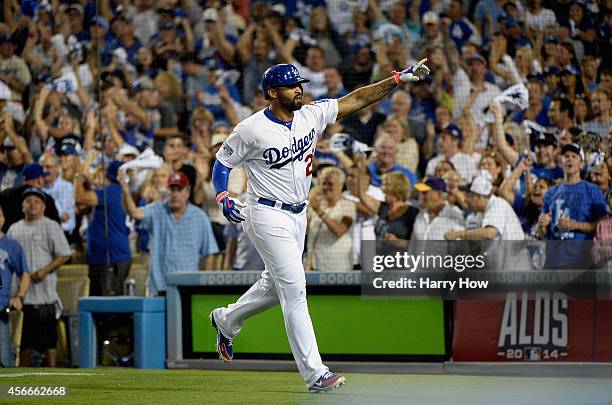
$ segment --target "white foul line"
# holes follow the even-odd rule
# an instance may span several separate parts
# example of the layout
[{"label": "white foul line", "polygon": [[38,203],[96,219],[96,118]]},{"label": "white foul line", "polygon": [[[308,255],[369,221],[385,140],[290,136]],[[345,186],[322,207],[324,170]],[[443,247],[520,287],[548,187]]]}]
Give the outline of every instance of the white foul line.
[{"label": "white foul line", "polygon": [[83,373],[51,372],[21,372],[19,373],[0,374],[0,378],[9,378],[29,376],[91,376],[102,375],[104,374],[88,373]]}]

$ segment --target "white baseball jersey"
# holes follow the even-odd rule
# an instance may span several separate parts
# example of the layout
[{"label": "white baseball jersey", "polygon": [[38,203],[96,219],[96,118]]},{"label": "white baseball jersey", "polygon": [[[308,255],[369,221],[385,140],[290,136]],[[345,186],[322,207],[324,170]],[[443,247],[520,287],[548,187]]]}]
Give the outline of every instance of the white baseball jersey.
[{"label": "white baseball jersey", "polygon": [[232,168],[245,164],[248,174],[248,193],[257,196],[292,204],[302,203],[307,199],[312,177],[312,168],[317,138],[325,129],[327,125],[336,121],[338,110],[338,103],[336,99],[324,99],[304,106],[293,114],[293,120],[285,123],[272,115],[268,108],[258,112],[239,123],[216,154],[217,160],[227,167]]}]

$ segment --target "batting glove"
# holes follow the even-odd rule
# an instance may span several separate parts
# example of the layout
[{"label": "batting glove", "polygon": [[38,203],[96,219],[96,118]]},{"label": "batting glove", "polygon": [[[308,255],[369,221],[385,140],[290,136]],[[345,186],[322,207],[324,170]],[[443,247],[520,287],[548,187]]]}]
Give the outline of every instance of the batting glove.
[{"label": "batting glove", "polygon": [[415,65],[413,65],[406,69],[400,72],[394,71],[392,73],[395,79],[396,83],[400,84],[402,82],[410,82],[419,81],[421,76],[425,76],[430,73],[430,69],[425,65],[426,59],[422,59]]},{"label": "batting glove", "polygon": [[236,199],[230,198],[228,191],[224,191],[217,194],[216,201],[222,210],[224,216],[231,222],[237,224],[243,222],[246,218],[246,204],[243,203]]}]

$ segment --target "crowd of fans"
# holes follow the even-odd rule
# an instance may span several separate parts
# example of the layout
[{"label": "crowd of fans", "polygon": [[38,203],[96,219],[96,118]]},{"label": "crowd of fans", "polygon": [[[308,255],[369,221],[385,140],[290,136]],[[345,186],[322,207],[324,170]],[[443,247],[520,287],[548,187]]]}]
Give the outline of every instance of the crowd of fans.
[{"label": "crowd of fans", "polygon": [[[276,1],[137,0],[65,1],[6,0],[0,18],[0,222],[7,237],[0,238],[0,271],[4,285],[10,285],[12,273],[21,281],[0,292],[0,308],[25,309],[24,365],[32,348],[52,349],[55,337],[31,332],[54,317],[56,269],[69,260],[88,263],[92,295],[121,295],[135,252],[150,259],[149,294],[164,294],[166,272],[208,270],[261,270],[264,266],[241,226],[229,225],[217,206],[210,176],[216,153],[239,121],[268,106],[261,89],[261,74],[273,63],[293,63],[310,82],[304,85],[304,102],[339,97],[426,58],[433,74],[419,81],[400,85],[388,97],[327,128],[316,146],[304,267],[317,271],[346,271],[359,268],[361,240],[589,240],[595,237],[598,225],[612,210],[611,187],[612,69],[609,61],[612,19],[611,0],[555,0],[306,0]],[[584,252],[560,244],[548,254],[550,266],[573,265]],[[245,196],[247,179],[244,169],[231,171],[229,191],[232,196]],[[0,344],[6,336],[5,310],[0,315]],[[0,363],[7,364],[7,354],[0,350]]]}]

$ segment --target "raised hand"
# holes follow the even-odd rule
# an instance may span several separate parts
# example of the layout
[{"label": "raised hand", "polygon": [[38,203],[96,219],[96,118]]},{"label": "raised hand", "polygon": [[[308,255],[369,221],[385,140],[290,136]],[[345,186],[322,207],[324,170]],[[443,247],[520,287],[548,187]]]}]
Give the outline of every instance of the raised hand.
[{"label": "raised hand", "polygon": [[430,74],[430,70],[425,64],[427,58],[420,60],[417,64],[413,65],[406,69],[400,72],[392,72],[397,82],[399,83],[399,81],[404,82],[418,81],[422,78],[419,76],[425,76]]},{"label": "raised hand", "polygon": [[538,225],[539,225],[544,228],[547,228],[550,224],[552,220],[552,215],[549,213],[544,213],[546,214],[541,214],[538,219]]}]

